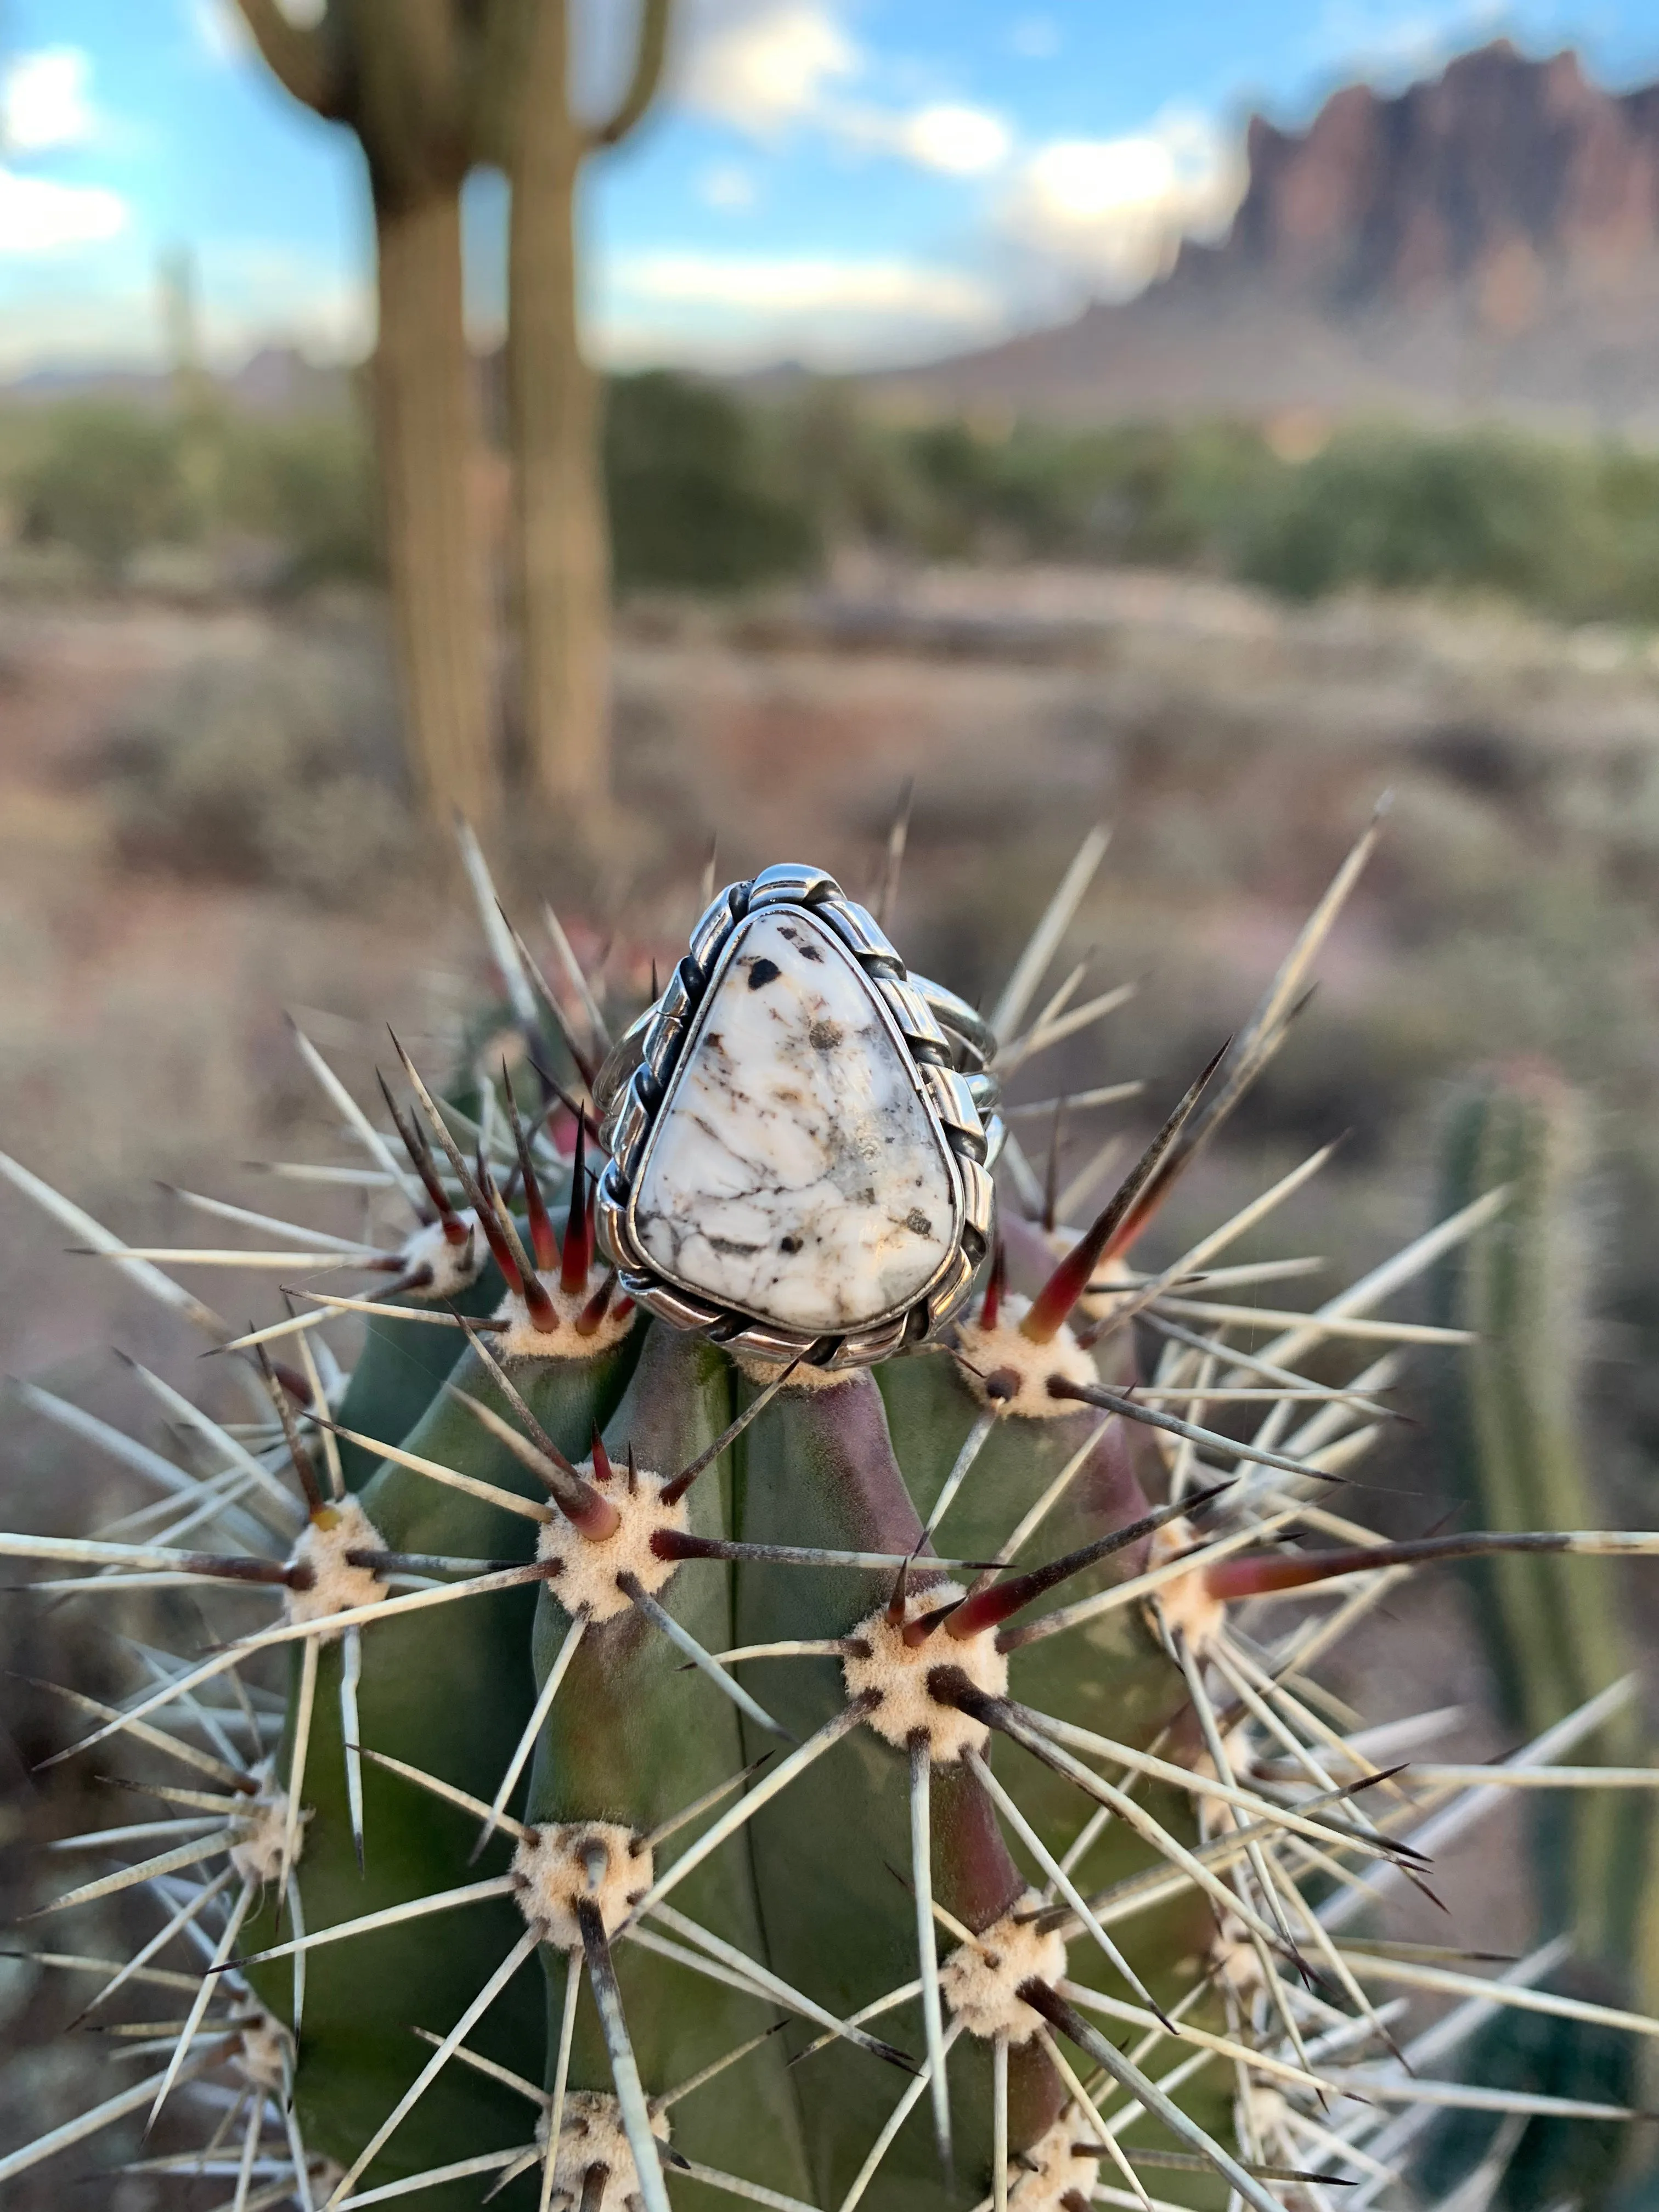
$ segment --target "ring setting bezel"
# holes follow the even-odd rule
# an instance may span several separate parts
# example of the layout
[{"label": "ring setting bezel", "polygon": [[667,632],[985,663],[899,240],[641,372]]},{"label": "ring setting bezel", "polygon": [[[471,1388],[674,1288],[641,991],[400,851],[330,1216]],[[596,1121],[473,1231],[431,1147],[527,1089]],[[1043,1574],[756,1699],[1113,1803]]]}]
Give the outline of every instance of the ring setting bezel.
[{"label": "ring setting bezel", "polygon": [[[672,1325],[702,1333],[740,1352],[776,1362],[803,1357],[818,1367],[839,1370],[868,1364],[935,1335],[961,1308],[991,1237],[994,1202],[990,1170],[1002,1133],[989,1062],[994,1046],[988,1028],[971,1008],[924,979],[913,977],[874,918],[822,869],[786,863],[728,888],[712,902],[692,932],[689,949],[657,1000],[622,1038],[595,1083],[595,1102],[603,1117],[600,1139],[611,1158],[599,1181],[596,1206],[599,1237],[624,1293]],[[860,979],[891,1043],[904,1062],[949,1170],[953,1203],[949,1250],[929,1279],[903,1303],[834,1333],[815,1334],[713,1299],[706,1291],[671,1279],[645,1250],[635,1218],[635,1201],[656,1134],[672,1106],[676,1079],[696,1048],[700,1015],[721,981],[742,925],[757,913],[793,911],[829,932]]]}]

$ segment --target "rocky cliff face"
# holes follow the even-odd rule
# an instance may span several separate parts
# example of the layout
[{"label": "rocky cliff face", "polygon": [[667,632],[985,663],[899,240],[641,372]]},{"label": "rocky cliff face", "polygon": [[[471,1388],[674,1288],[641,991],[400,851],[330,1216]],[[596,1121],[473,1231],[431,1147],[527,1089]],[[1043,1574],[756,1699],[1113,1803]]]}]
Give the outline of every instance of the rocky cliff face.
[{"label": "rocky cliff face", "polygon": [[1383,303],[1410,311],[1452,290],[1468,291],[1482,319],[1500,327],[1521,327],[1532,319],[1552,276],[1610,284],[1659,255],[1659,87],[1617,96],[1591,85],[1571,52],[1533,64],[1502,41],[1458,58],[1439,77],[1386,99],[1359,85],[1335,94],[1304,134],[1285,133],[1258,118],[1249,126],[1248,189],[1226,246],[1209,256],[1185,255],[1187,281],[1213,282],[1248,272],[1343,313]]},{"label": "rocky cliff face", "polygon": [[1285,132],[1257,117],[1249,127],[1249,185],[1228,237],[1219,246],[1184,245],[1170,276],[1131,303],[1091,307],[1078,321],[901,380],[966,404],[995,404],[1064,413],[1393,410],[1413,414],[1502,413],[1659,430],[1659,85],[1617,94],[1592,85],[1571,52],[1534,63],[1502,40],[1459,58],[1437,77],[1389,97],[1357,84],[1335,94],[1304,132]]}]

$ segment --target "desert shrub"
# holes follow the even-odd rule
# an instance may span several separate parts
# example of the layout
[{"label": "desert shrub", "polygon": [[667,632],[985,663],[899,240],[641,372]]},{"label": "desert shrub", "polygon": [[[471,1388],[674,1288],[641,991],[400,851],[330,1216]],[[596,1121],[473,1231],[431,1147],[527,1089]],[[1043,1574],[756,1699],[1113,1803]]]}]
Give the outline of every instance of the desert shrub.
[{"label": "desert shrub", "polygon": [[82,554],[106,583],[118,582],[132,555],[142,546],[190,535],[197,520],[185,471],[180,426],[174,421],[104,401],[71,403],[52,411],[38,447],[18,465],[11,484],[24,538],[38,543],[62,543]]},{"label": "desert shrub", "polygon": [[1311,459],[1280,472],[1241,531],[1237,552],[1237,572],[1290,598],[1310,599],[1357,582],[1391,588],[1488,587],[1545,605],[1562,603],[1587,544],[1597,536],[1594,483],[1581,456],[1498,430],[1435,437],[1402,430],[1362,428],[1339,435]]},{"label": "desert shrub", "polygon": [[366,425],[355,411],[287,421],[240,421],[224,426],[218,507],[222,523],[279,544],[285,554],[284,581],[295,589],[329,580],[371,580],[382,574],[384,560],[373,452]]},{"label": "desert shrub", "polygon": [[125,860],[186,874],[282,886],[331,904],[367,903],[410,858],[416,833],[396,781],[391,739],[374,746],[377,723],[390,730],[389,701],[380,698],[368,655],[290,640],[252,662],[242,658],[203,660],[158,686],[112,732],[105,754],[117,844]]},{"label": "desert shrub", "polygon": [[664,371],[613,380],[608,395],[604,451],[617,584],[619,589],[660,584],[721,592],[803,571],[817,558],[817,533],[804,506],[767,481],[760,445],[744,409],[716,388]]}]

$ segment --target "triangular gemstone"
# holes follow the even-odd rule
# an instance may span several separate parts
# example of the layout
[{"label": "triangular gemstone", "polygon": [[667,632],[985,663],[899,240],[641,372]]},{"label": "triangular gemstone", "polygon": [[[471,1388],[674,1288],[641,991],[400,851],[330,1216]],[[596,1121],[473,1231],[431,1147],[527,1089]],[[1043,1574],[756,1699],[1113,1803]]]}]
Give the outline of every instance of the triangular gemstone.
[{"label": "triangular gemstone", "polygon": [[942,1136],[921,1097],[917,1071],[872,986],[845,948],[802,909],[762,909],[739,925],[673,1075],[637,1175],[631,1214],[635,1235],[659,1273],[676,1285],[759,1319],[813,1334],[842,1333],[890,1316],[911,1304],[944,1266],[956,1241],[956,1185]]}]

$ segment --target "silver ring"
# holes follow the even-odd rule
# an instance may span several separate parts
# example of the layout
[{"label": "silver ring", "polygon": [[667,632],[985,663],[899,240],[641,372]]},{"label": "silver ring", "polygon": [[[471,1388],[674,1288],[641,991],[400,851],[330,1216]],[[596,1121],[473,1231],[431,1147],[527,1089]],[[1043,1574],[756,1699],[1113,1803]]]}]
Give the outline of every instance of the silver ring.
[{"label": "silver ring", "polygon": [[935,1334],[961,1307],[993,1232],[992,1167],[1003,1137],[989,1026],[957,995],[909,973],[872,916],[821,869],[787,863],[726,888],[705,911],[668,986],[617,1042],[593,1085],[602,1143],[611,1156],[598,1190],[599,1236],[627,1294],[662,1318],[762,1358],[841,1369],[867,1364]]}]

